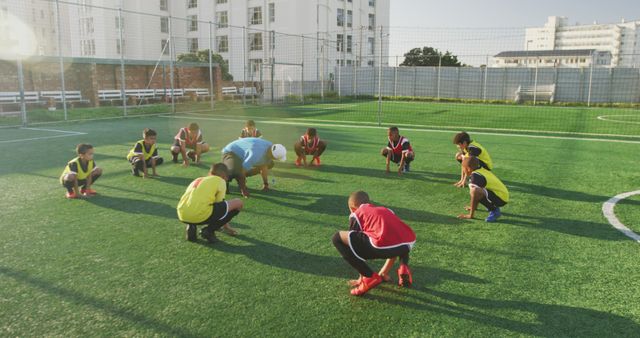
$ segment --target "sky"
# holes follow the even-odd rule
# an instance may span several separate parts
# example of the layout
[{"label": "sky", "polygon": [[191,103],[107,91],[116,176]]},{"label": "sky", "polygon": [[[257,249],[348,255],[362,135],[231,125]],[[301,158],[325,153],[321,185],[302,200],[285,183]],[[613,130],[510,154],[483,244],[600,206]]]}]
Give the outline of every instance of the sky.
[{"label": "sky", "polygon": [[459,0],[455,1],[413,0],[391,0],[390,41],[391,41],[389,63],[394,66],[396,60],[402,62],[402,55],[412,48],[426,46],[434,47],[442,51],[450,51],[466,64],[477,66],[488,62],[492,56],[502,51],[525,49],[525,27],[542,27],[550,16],[567,16],[570,24],[617,23],[623,18],[627,21],[640,20],[640,0],[570,0],[537,0],[533,1],[511,0]]}]

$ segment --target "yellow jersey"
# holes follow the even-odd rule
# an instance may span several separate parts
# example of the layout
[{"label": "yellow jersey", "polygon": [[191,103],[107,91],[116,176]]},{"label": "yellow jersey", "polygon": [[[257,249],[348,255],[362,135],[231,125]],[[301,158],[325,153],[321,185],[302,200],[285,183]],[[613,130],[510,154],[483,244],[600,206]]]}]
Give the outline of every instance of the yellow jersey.
[{"label": "yellow jersey", "polygon": [[86,170],[84,170],[79,157],[77,157],[69,161],[62,173],[60,179],[62,183],[62,181],[64,176],[70,173],[76,174],[77,180],[86,180],[91,173],[95,167],[95,163],[94,160],[89,160],[86,166]]},{"label": "yellow jersey", "polygon": [[147,148],[144,143],[144,140],[139,140],[141,141],[136,142],[134,146],[130,151],[127,156],[127,160],[132,160],[130,159],[141,154],[144,156],[144,160],[147,161],[152,157],[157,155],[157,151],[156,144],[151,145],[147,150]]},{"label": "yellow jersey", "polygon": [[468,146],[466,150],[463,150],[463,154],[468,157],[469,155],[477,157],[484,165],[487,169],[492,170],[493,166],[492,160],[488,152],[482,145],[475,141],[471,141]]},{"label": "yellow jersey", "polygon": [[481,168],[474,171],[471,175],[470,180],[470,184],[476,185],[492,192],[503,201],[508,204],[509,200],[509,192],[507,188],[499,178],[491,171],[484,168]]},{"label": "yellow jersey", "polygon": [[226,193],[226,181],[218,176],[208,176],[195,179],[188,187],[182,196],[177,206],[177,212],[179,220],[186,223],[194,224],[203,222],[209,218],[213,211],[213,204],[224,201]]}]

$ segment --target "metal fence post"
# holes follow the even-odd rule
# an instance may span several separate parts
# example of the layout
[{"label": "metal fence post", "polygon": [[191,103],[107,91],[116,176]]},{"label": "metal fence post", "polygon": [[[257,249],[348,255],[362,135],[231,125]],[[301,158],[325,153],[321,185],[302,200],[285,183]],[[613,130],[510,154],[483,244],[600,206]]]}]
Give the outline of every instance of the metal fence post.
[{"label": "metal fence post", "polygon": [[246,26],[243,26],[243,52],[242,56],[243,62],[243,76],[242,89],[243,87],[242,96],[242,101],[243,105],[246,105],[246,88],[247,58],[246,53],[247,37]]},{"label": "metal fence post", "polygon": [[[592,90],[593,71],[593,69],[594,69],[592,61],[590,67],[589,83],[588,94],[587,105],[589,108],[591,104]],[[593,57],[590,59],[593,60]]]},{"label": "metal fence post", "polygon": [[64,69],[64,62],[62,53],[61,36],[61,28],[60,15],[59,0],[56,0],[56,11],[55,9],[56,17],[57,43],[59,62],[61,82],[62,102],[65,122],[68,118],[68,115],[66,99],[66,89]]},{"label": "metal fence post", "polygon": [[121,82],[121,95],[123,102],[123,116],[125,117],[128,115],[127,110],[126,83],[125,76],[124,54],[123,31],[123,27],[122,8],[118,8],[118,27],[119,33],[120,55],[120,60]]},{"label": "metal fence post", "polygon": [[536,59],[535,75],[534,80],[534,86],[533,103],[534,107],[537,103],[537,92],[538,82],[539,64],[540,60],[538,59]]},{"label": "metal fence post", "polygon": [[442,54],[440,54],[439,57],[437,80],[437,98],[438,102],[440,99],[440,95],[441,89],[440,90],[441,84],[441,76],[442,58]]},{"label": "metal fence post", "polygon": [[24,77],[22,60],[19,56],[16,61],[17,63],[17,68],[19,84],[19,92],[21,105],[22,125],[24,127],[26,127],[28,122],[27,118],[26,105],[24,94],[25,91],[24,86]]},{"label": "metal fence post", "polygon": [[210,104],[212,111],[215,107],[215,98],[214,90],[213,67],[213,60],[212,62],[213,54],[213,25],[211,21],[209,21],[209,74],[210,80],[209,78],[210,84]]},{"label": "metal fence post", "polygon": [[175,70],[174,59],[175,50],[173,38],[173,20],[171,14],[169,17],[169,39],[168,44],[169,42],[170,60],[170,83],[171,97],[172,113],[174,114],[176,113],[174,89],[174,74]]},{"label": "metal fence post", "polygon": [[301,56],[302,60],[301,65],[301,100],[303,105],[305,104],[305,100],[304,95],[305,97],[304,87],[305,89],[304,82],[304,72],[305,54],[304,49],[305,51],[305,44],[304,35],[301,35],[301,41],[302,45],[301,50]]},{"label": "metal fence post", "polygon": [[[275,84],[274,80],[275,74],[275,65],[274,48],[270,48],[270,59],[269,61],[271,66],[270,67],[270,73],[271,95],[271,103],[274,104],[275,100],[275,89],[274,84]],[[275,46],[276,37],[275,32],[273,29],[271,32],[272,39],[271,41]]]},{"label": "metal fence post", "polygon": [[398,56],[396,56],[395,59],[396,59],[396,63],[394,69],[394,97],[398,98],[397,97],[397,92],[398,74],[398,66],[399,68],[398,61]]},{"label": "metal fence post", "polygon": [[487,93],[488,75],[488,69],[489,71],[488,62],[488,56],[486,56],[486,60],[484,68],[484,74],[483,93],[483,101],[486,101],[487,99]]},{"label": "metal fence post", "polygon": [[383,50],[384,52],[383,45],[383,26],[380,26],[380,50],[379,61],[378,68],[379,66],[378,77],[378,126],[381,126],[382,104],[382,68]]}]

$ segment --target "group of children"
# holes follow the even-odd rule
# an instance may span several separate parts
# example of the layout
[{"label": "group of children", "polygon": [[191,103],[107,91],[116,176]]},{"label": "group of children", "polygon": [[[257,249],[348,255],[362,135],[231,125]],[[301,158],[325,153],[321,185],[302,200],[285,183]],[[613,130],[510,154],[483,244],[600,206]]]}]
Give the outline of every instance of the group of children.
[{"label": "group of children", "polygon": [[[269,190],[268,170],[274,167],[275,160],[286,162],[286,147],[263,139],[253,120],[248,120],[241,132],[240,138],[224,147],[222,151],[222,161],[211,166],[207,176],[197,178],[190,183],[177,205],[178,219],[186,225],[186,240],[197,241],[197,225],[204,225],[199,235],[210,243],[217,242],[215,231],[221,229],[232,236],[238,232],[230,226],[229,222],[240,213],[244,205],[241,199],[226,200],[230,180],[236,179],[243,197],[250,197],[246,185],[246,177],[261,174],[263,181],[263,190]],[[388,208],[372,205],[368,194],[363,191],[355,191],[349,196],[348,207],[351,212],[349,231],[338,231],[333,236],[332,241],[338,252],[360,275],[358,279],[350,281],[352,295],[362,295],[383,282],[391,280],[389,273],[397,258],[401,259],[397,272],[399,286],[409,287],[412,283],[412,275],[408,265],[410,252],[416,240],[415,232]],[[456,187],[468,185],[471,199],[466,209],[469,213],[457,216],[466,219],[473,219],[479,203],[489,210],[488,222],[496,221],[501,215],[500,208],[509,201],[509,193],[506,187],[493,173],[493,163],[487,150],[464,131],[455,135],[453,143],[460,149],[455,158],[461,163],[461,175]],[[60,179],[67,191],[66,198],[95,195],[92,185],[102,175],[102,170],[95,164],[93,147],[88,144],[78,144],[76,151],[78,156],[67,163]],[[145,129],[141,140],[137,141],[127,155],[134,176],[148,177],[157,175],[156,167],[164,162],[156,147],[157,133],[151,129]],[[202,131],[196,123],[191,123],[176,134],[171,150],[174,163],[178,163],[178,155],[182,156],[183,166],[188,166],[190,161],[200,163],[202,155],[211,149],[203,140]],[[390,162],[397,163],[399,176],[410,171],[410,164],[416,157],[409,140],[401,135],[397,127],[392,127],[388,129],[388,144],[380,153],[386,158],[386,173],[390,172]],[[327,148],[327,142],[319,138],[316,128],[309,128],[294,145],[296,156],[295,166],[321,165],[320,157]],[[387,259],[378,273],[371,270],[366,261],[373,259]],[[307,163],[307,156],[312,156],[311,163]]]}]

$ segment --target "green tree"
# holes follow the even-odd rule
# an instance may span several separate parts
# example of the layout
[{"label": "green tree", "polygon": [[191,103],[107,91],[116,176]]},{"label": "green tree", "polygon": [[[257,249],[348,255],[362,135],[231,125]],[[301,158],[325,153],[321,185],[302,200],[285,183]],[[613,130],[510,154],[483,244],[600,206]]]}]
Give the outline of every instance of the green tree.
[{"label": "green tree", "polygon": [[457,56],[448,51],[444,53],[444,54],[437,49],[426,46],[422,48],[414,48],[404,54],[405,59],[399,66],[437,66],[441,64],[442,66],[455,67],[459,67],[466,66],[459,61]]},{"label": "green tree", "polygon": [[[177,55],[177,62],[184,62],[209,63],[209,50],[207,49],[205,50],[200,50],[194,53],[185,53]],[[233,81],[233,76],[229,72],[229,66],[227,61],[223,59],[221,55],[212,53],[212,63],[216,63],[220,65],[222,73],[223,80],[228,81]]]}]

